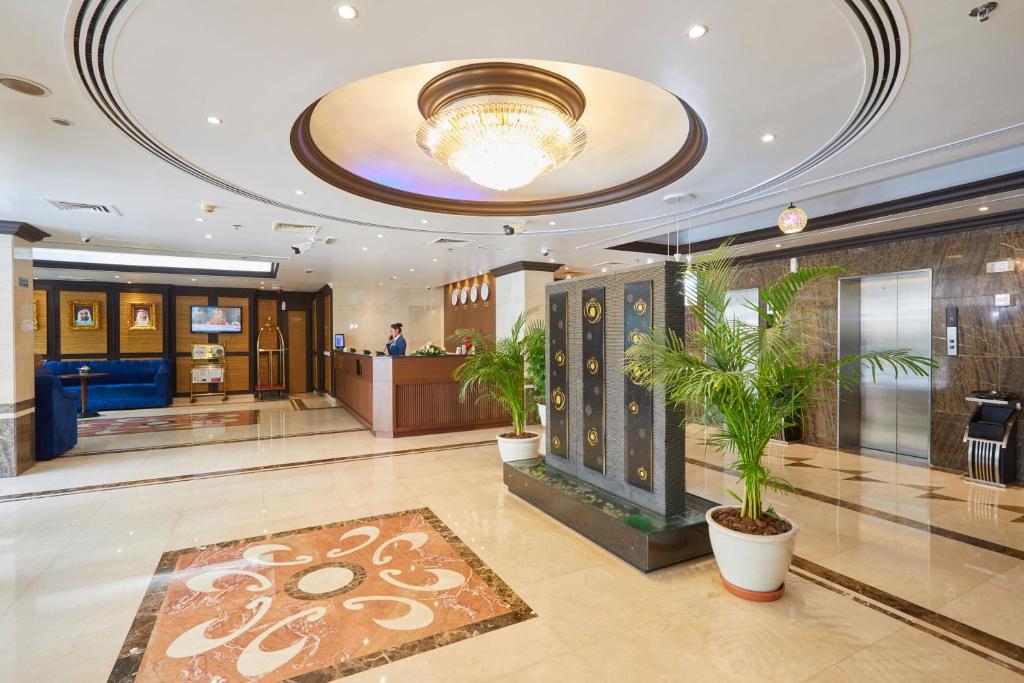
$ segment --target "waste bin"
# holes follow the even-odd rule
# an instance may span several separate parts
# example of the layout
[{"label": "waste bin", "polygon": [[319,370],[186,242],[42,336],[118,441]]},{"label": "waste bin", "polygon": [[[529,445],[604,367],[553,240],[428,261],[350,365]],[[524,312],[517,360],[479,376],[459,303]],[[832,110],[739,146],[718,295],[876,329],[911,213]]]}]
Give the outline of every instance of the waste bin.
[{"label": "waste bin", "polygon": [[967,445],[967,471],[966,480],[988,485],[1004,487],[1015,482],[1017,463],[1017,423],[1022,404],[1010,393],[991,391],[977,391],[971,393],[966,400],[977,405],[965,431],[964,441]]}]

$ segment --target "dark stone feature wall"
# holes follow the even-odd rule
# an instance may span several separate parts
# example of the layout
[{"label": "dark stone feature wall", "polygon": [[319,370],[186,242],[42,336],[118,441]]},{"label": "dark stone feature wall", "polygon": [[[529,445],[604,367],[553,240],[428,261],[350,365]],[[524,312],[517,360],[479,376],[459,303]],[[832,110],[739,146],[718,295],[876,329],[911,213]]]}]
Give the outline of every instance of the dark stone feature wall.
[{"label": "dark stone feature wall", "polygon": [[585,289],[582,296],[583,302],[583,351],[585,359],[583,369],[582,386],[584,443],[583,444],[583,457],[585,466],[601,473],[605,473],[605,443],[606,439],[605,418],[605,353],[604,316],[605,292],[603,287]]},{"label": "dark stone feature wall", "polygon": [[[624,389],[625,456],[627,481],[631,485],[650,492],[653,484],[653,420],[653,394],[649,389],[626,378]],[[649,280],[627,283],[624,287],[624,331],[623,344],[626,351],[634,344],[634,335],[650,333],[652,326],[653,282]]]},{"label": "dark stone feature wall", "polygon": [[567,344],[568,296],[565,292],[549,296],[547,308],[548,350],[547,356],[548,398],[547,453],[566,459],[569,453],[569,408],[567,404],[569,389],[567,380],[568,364],[568,353]]},{"label": "dark stone feature wall", "polygon": [[[932,373],[931,465],[958,471],[966,471],[966,448],[961,439],[972,409],[963,398],[972,390],[1005,390],[1024,396],[1024,223],[1017,222],[964,232],[897,241],[889,244],[835,250],[798,258],[803,267],[839,265],[845,269],[844,278],[922,269],[932,270],[932,355],[939,365]],[[823,359],[836,357],[838,328],[837,316],[838,288],[835,277],[807,289],[798,307],[805,315],[809,333],[817,340],[810,347]],[[837,443],[837,397],[834,385],[821,393],[805,418],[804,442],[833,449]],[[735,288],[760,287],[789,271],[789,260],[760,262],[745,268]],[[945,351],[944,309],[951,306],[959,308],[959,356],[949,357]],[[986,262],[1015,259],[1015,272],[986,274]],[[1011,307],[995,307],[994,294],[1010,293]],[[1019,430],[1018,453],[1024,453],[1024,430]],[[1018,478],[1024,479],[1024,457],[1018,460]],[[692,316],[688,316],[687,326],[694,325]]]},{"label": "dark stone feature wall", "polygon": [[[624,287],[628,282],[653,281],[653,324],[656,329],[672,328],[679,335],[683,334],[684,312],[682,293],[676,285],[683,263],[661,263],[620,270],[613,273],[559,281],[546,286],[548,329],[553,331],[551,304],[554,296],[568,293],[567,350],[568,382],[568,458],[555,457],[550,449],[546,458],[547,465],[646,509],[662,515],[674,515],[685,510],[685,442],[681,413],[666,411],[663,391],[653,392],[654,434],[654,467],[652,488],[650,492],[628,485],[625,469],[625,377],[623,373],[624,335]],[[604,321],[605,355],[605,472],[594,471],[583,464],[584,442],[582,390],[586,359],[583,346],[583,290],[602,286],[605,291]],[[553,377],[553,344],[549,344],[548,376]]]}]

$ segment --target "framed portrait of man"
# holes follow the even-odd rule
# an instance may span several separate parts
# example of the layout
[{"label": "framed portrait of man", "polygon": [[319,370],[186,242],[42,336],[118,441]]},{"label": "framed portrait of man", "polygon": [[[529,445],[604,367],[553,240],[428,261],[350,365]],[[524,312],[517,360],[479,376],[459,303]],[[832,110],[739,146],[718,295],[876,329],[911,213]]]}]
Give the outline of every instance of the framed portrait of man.
[{"label": "framed portrait of man", "polygon": [[70,320],[69,328],[74,331],[93,330],[97,330],[101,329],[100,309],[98,302],[72,302],[70,306]]},{"label": "framed portrait of man", "polygon": [[153,303],[130,303],[128,313],[129,313],[128,330],[158,330],[157,311],[157,304]]}]

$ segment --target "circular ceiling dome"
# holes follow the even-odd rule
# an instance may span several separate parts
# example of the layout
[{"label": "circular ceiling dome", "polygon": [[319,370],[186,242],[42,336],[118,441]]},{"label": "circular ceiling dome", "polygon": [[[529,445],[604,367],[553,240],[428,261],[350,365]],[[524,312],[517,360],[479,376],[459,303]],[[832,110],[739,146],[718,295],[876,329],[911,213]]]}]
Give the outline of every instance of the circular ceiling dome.
[{"label": "circular ceiling dome", "polygon": [[[698,114],[679,97],[645,81],[607,70],[556,61],[448,62],[419,65],[379,74],[342,86],[308,106],[292,127],[291,148],[302,165],[321,179],[345,191],[380,202],[417,210],[466,215],[536,215],[580,210],[625,201],[659,189],[681,178],[699,162],[707,145],[707,132]],[[532,100],[565,119],[565,126],[577,121],[587,140],[558,165],[549,165],[529,181],[516,187],[496,189],[479,184],[445,156],[431,153],[416,132],[465,102],[470,107],[518,98]]]}]

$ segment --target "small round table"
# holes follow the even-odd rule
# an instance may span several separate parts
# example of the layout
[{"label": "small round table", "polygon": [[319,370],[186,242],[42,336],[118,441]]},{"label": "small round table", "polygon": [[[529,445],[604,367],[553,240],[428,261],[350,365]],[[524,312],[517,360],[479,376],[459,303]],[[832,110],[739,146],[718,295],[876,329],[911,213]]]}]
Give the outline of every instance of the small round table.
[{"label": "small round table", "polygon": [[88,403],[87,384],[90,378],[107,376],[110,373],[100,372],[91,372],[89,373],[76,373],[64,374],[57,376],[61,379],[80,378],[81,384],[80,396],[81,402],[81,410],[78,415],[81,418],[97,417],[99,413],[95,411],[89,411],[87,407]]}]

